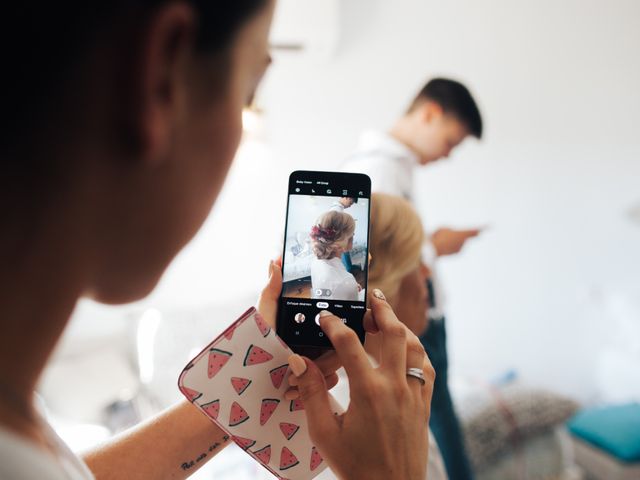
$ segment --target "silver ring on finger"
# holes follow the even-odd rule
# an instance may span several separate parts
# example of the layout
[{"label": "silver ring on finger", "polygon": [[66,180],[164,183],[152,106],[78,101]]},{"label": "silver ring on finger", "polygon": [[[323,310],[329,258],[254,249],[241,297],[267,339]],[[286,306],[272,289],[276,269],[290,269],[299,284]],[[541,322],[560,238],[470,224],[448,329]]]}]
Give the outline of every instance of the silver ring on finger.
[{"label": "silver ring on finger", "polygon": [[419,368],[412,367],[407,369],[406,376],[416,378],[420,381],[422,385],[425,385],[426,381],[425,379],[423,369]]}]

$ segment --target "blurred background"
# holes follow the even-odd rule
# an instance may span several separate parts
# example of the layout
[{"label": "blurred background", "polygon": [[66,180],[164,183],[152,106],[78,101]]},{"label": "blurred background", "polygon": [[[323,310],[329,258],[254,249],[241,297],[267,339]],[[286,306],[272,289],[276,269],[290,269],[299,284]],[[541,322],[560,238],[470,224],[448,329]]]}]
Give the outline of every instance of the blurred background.
[{"label": "blurred background", "polygon": [[[449,347],[453,386],[461,418],[477,413],[479,397],[490,403],[493,391],[511,383],[570,400],[583,408],[640,401],[640,24],[640,3],[635,0],[502,0],[437,2],[430,0],[280,0],[273,32],[273,61],[253,109],[245,113],[245,137],[224,190],[201,232],[174,262],[153,294],[141,303],[115,308],[82,301],[43,381],[40,393],[62,435],[76,448],[84,448],[178,400],[177,376],[188,359],[254,302],[267,277],[268,260],[281,254],[288,174],[295,169],[334,170],[353,150],[362,130],[388,130],[426,80],[436,75],[465,82],[478,102],[487,128],[482,142],[468,140],[447,160],[420,170],[416,178],[420,214],[428,227],[488,227],[460,254],[440,262],[447,298]],[[198,474],[201,478],[256,478],[256,467],[238,450],[229,449]],[[559,478],[528,473],[521,467],[503,478]],[[572,460],[562,455],[564,468]]]}]

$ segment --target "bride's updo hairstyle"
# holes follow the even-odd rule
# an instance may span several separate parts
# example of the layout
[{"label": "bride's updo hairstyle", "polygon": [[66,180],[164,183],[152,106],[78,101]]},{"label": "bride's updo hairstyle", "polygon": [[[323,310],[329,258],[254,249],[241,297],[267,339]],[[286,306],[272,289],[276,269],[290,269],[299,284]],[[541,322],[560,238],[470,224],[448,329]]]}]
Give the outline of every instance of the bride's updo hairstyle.
[{"label": "bride's updo hairstyle", "polygon": [[349,214],[336,211],[328,211],[320,216],[312,228],[310,233],[312,250],[318,259],[332,259],[342,249],[346,249],[350,238],[354,235],[355,229],[355,221]]}]

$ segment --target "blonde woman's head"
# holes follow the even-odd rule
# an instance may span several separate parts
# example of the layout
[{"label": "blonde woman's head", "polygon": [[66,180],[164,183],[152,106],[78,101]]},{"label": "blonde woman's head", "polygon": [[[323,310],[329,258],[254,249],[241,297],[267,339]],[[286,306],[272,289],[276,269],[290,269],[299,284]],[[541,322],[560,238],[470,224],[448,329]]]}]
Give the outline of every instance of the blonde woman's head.
[{"label": "blonde woman's head", "polygon": [[330,259],[338,256],[351,249],[353,237],[355,232],[355,221],[349,214],[337,211],[328,211],[321,215],[317,220],[310,233],[312,250],[318,259]]},{"label": "blonde woman's head", "polygon": [[428,271],[421,261],[421,253],[424,236],[422,224],[418,215],[409,202],[402,198],[375,192],[372,196],[371,213],[370,248],[371,258],[368,280],[369,289],[378,288],[383,291],[398,314],[398,318],[413,330],[423,329],[426,325],[427,296],[426,289],[426,279]]}]

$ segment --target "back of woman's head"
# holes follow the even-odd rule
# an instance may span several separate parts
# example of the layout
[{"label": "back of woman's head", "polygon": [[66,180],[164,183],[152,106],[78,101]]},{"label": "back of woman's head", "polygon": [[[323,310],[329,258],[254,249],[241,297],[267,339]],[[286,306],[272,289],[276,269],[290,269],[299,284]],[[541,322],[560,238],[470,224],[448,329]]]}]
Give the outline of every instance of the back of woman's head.
[{"label": "back of woman's head", "polygon": [[[131,131],[136,123],[129,113],[139,110],[140,95],[132,98],[123,86],[127,82],[136,86],[144,83],[141,78],[139,60],[145,57],[141,37],[149,33],[151,20],[174,2],[167,0],[100,0],[85,2],[32,0],[27,2],[9,2],[3,5],[2,13],[3,27],[0,31],[0,53],[5,71],[0,88],[0,203],[13,205],[0,219],[35,216],[36,212],[58,188],[68,190],[64,182],[77,168],[68,152],[77,152],[79,144],[83,146],[97,138],[105,138],[114,145],[100,145],[102,153],[114,148],[139,151],[137,135]],[[183,0],[183,4],[192,10],[196,26],[192,43],[194,55],[213,65],[214,73],[203,80],[214,95],[224,95],[233,43],[243,26],[268,5],[270,0]],[[91,118],[92,112],[96,112],[107,94],[104,85],[96,86],[95,77],[114,78],[110,87],[113,101],[102,118]],[[79,167],[85,169],[86,162],[80,158]],[[104,51],[115,51],[114,56],[105,55]]]},{"label": "back of woman's head", "polygon": [[332,258],[347,247],[350,238],[354,235],[355,229],[355,222],[352,216],[344,212],[332,211],[328,211],[320,216],[317,220],[310,233],[312,250],[318,259],[328,259]]},{"label": "back of woman's head", "polygon": [[372,196],[371,212],[370,253],[372,257],[369,270],[368,283],[370,288],[378,288],[383,291],[388,298],[392,299],[397,293],[402,279],[413,269],[419,265],[424,234],[422,224],[418,215],[409,202],[402,198],[375,192]]},{"label": "back of woman's head", "polygon": [[[268,63],[268,33],[275,1],[269,0],[100,0],[85,2],[35,0],[3,4],[0,50],[6,73],[0,95],[0,204],[7,207],[0,214],[0,260],[15,259],[22,267],[35,249],[59,239],[52,225],[74,225],[83,235],[69,234],[64,246],[77,253],[92,252],[92,262],[85,263],[87,285],[81,286],[98,300],[116,303],[136,300],[151,290],[174,255],[196,234],[221,189],[241,135],[241,113]],[[155,248],[147,248],[151,237]]]},{"label": "back of woman's head", "polygon": [[[34,131],[55,120],[51,117],[68,103],[68,98],[61,100],[60,96],[77,93],[79,85],[87,74],[83,70],[95,56],[94,49],[109,43],[126,45],[147,28],[147,21],[158,9],[169,4],[169,0],[110,0],[83,2],[34,0],[27,2],[9,2],[3,5],[3,27],[0,31],[0,46],[5,72],[1,90],[2,118],[0,122],[0,154],[32,148]],[[197,16],[198,28],[194,44],[199,54],[218,54],[225,51],[232,42],[237,32],[251,17],[268,4],[268,0],[184,0]]]}]

